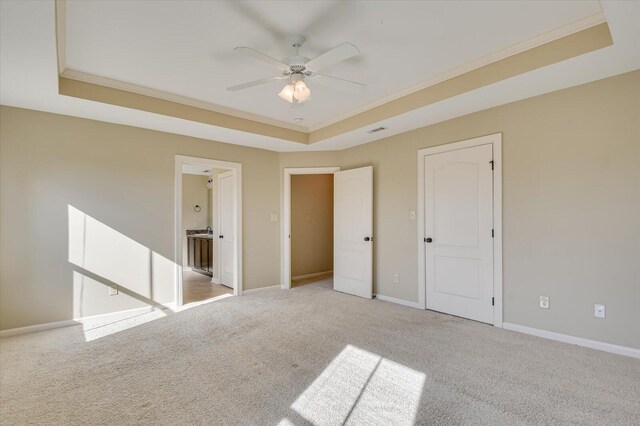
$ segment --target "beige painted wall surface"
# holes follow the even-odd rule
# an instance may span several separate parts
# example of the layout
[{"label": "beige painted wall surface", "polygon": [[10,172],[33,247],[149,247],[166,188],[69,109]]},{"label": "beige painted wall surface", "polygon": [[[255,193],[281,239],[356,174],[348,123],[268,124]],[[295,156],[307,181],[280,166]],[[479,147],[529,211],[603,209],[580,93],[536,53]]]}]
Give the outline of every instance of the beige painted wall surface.
[{"label": "beige painted wall surface", "polygon": [[[173,163],[175,153],[242,162],[244,166],[244,261],[245,289],[276,284],[279,280],[279,223],[269,222],[269,213],[281,210],[284,167],[340,166],[347,168],[374,165],[375,283],[377,293],[417,302],[417,224],[408,214],[417,208],[417,149],[499,132],[503,132],[504,321],[631,347],[640,347],[640,309],[640,214],[640,71],[635,72],[487,110],[340,152],[274,153],[117,125],[5,107],[0,110],[1,234],[0,328],[9,328],[72,318],[74,291],[82,282],[68,261],[83,262],[80,237],[88,235],[77,223],[87,223],[90,236],[109,234],[101,222],[153,251],[145,254],[164,269],[173,257]],[[129,307],[115,297],[105,301],[106,287],[93,283],[89,294],[109,309]],[[152,295],[154,300],[174,298],[166,291],[173,283],[165,283]],[[606,304],[607,318],[602,320],[593,317],[593,304]],[[538,296],[551,296],[551,310],[538,309]],[[98,263],[87,265],[108,275],[110,266]],[[129,242],[137,256],[143,257],[146,251]],[[134,276],[144,278],[143,268],[134,268]],[[112,279],[128,282],[126,277],[114,273]],[[112,238],[116,243],[127,244],[127,238]],[[89,246],[89,254],[101,253],[95,246]],[[399,273],[400,283],[393,284],[393,273]]]},{"label": "beige painted wall surface", "polygon": [[333,175],[321,174],[317,175],[291,175],[291,273],[293,277],[333,270]]},{"label": "beige painted wall surface", "polygon": [[[640,70],[631,73],[506,105],[427,127],[341,152],[340,165],[345,169],[370,164],[374,166],[375,285],[376,293],[417,302],[417,223],[409,218],[409,211],[417,209],[417,149],[499,132],[503,132],[503,201],[504,321],[625,346],[640,348],[640,197]],[[594,318],[595,303],[606,305],[607,319]],[[539,295],[550,296],[551,310],[538,308]],[[400,284],[393,284],[393,273],[399,273]]]},{"label": "beige painted wall surface", "polygon": [[[270,222],[269,213],[279,211],[278,153],[125,126],[8,107],[0,107],[1,224],[0,243],[0,328],[4,329],[44,323],[174,301],[173,277],[174,241],[174,160],[176,154],[238,162],[243,163],[244,289],[279,284],[279,224]],[[106,285],[115,282],[134,297],[121,292],[118,296],[109,296]]]},{"label": "beige painted wall surface", "polygon": [[[183,266],[187,268],[188,260],[188,252],[186,231],[194,229],[204,229],[208,226],[211,226],[211,190],[207,188],[208,176],[187,174],[182,174],[182,224],[183,246]],[[200,213],[195,211],[196,204],[201,207]]]}]

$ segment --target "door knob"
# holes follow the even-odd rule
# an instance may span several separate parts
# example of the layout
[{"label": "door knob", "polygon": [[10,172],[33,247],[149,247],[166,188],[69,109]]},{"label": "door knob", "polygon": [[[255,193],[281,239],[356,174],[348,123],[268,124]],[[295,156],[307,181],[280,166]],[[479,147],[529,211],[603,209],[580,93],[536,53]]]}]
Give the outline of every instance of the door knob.
[{"label": "door knob", "polygon": [[425,242],[427,243],[431,243],[433,241],[431,237],[427,237],[426,239],[425,237]]},{"label": "door knob", "polygon": [[225,237],[223,235],[219,235],[219,238],[222,239]]},{"label": "door knob", "polygon": [[365,237],[364,240],[365,241],[367,242],[371,240],[371,238],[369,237]]}]

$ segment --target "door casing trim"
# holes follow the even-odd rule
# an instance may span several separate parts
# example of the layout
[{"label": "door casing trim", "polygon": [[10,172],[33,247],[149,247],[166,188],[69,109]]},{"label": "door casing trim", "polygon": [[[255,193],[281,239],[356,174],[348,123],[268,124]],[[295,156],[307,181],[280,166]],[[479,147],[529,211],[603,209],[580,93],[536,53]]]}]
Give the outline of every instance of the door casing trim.
[{"label": "door casing trim", "polygon": [[234,273],[233,292],[234,296],[242,295],[243,289],[242,225],[242,164],[233,162],[180,155],[175,155],[174,186],[174,247],[175,269],[175,296],[176,306],[179,307],[183,305],[182,290],[183,285],[182,266],[183,262],[182,239],[182,168],[184,164],[203,166],[207,168],[218,168],[230,170],[235,175],[234,200],[234,228],[235,234],[234,257]]},{"label": "door casing trim", "polygon": [[426,156],[478,146],[491,144],[493,148],[493,210],[494,248],[493,263],[494,275],[493,290],[494,298],[493,325],[502,328],[503,324],[503,284],[502,261],[502,159],[501,154],[502,132],[470,139],[431,147],[418,150],[418,205],[417,228],[418,264],[418,306],[422,309],[427,309],[426,298],[426,263],[425,259],[426,253],[424,238],[425,238],[425,199],[424,195],[425,187],[424,183],[425,177],[424,161]]},{"label": "door casing trim", "polygon": [[298,175],[321,174],[334,174],[342,169],[337,166],[331,167],[317,167],[295,168],[284,168],[284,178],[283,201],[281,213],[282,218],[281,225],[281,289],[291,289],[291,239],[289,238],[291,227],[291,175]]}]

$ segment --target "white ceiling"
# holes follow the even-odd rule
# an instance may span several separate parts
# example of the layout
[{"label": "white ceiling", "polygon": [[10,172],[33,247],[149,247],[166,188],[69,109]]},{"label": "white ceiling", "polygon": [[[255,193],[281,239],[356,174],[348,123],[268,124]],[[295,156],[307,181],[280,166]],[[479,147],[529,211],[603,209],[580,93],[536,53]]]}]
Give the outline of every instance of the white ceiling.
[{"label": "white ceiling", "polygon": [[[509,79],[369,126],[308,146],[302,144],[121,107],[58,95],[57,90],[57,66],[55,32],[55,11],[53,1],[20,1],[2,0],[0,6],[0,103],[4,105],[40,110],[214,140],[278,151],[295,151],[340,149],[360,144],[491,107],[619,74],[640,68],[640,2],[602,2],[602,8],[609,24],[614,41],[613,46],[593,52]],[[263,28],[262,38],[244,41],[232,38],[228,46],[244,44],[263,49],[274,56],[278,54],[269,34],[269,28]],[[311,38],[307,46],[311,56],[344,40]],[[350,78],[346,71],[362,64],[355,60],[353,64],[336,67],[335,75]],[[369,39],[384,46],[388,39],[369,29]],[[366,134],[366,129],[385,125],[389,130],[373,135]],[[232,52],[227,52],[229,61],[246,61],[247,65],[252,65],[249,59],[239,58]],[[368,49],[352,35],[348,40],[360,45],[363,60]],[[321,14],[320,23],[340,17]],[[269,91],[267,98],[274,97],[274,105],[285,104]],[[259,72],[260,64],[241,72]],[[403,30],[408,34],[417,29],[406,24]],[[184,12],[176,14],[178,21],[184,25]],[[450,23],[448,16],[439,16],[439,22]],[[404,50],[406,45],[395,42],[391,46]],[[272,22],[270,9],[265,15],[265,22]],[[322,5],[314,5],[309,11],[320,11]],[[251,74],[245,79],[258,78],[263,74]],[[154,67],[154,72],[161,74],[164,67]],[[309,34],[322,31],[311,27]],[[191,58],[180,57],[183,63],[189,62]],[[123,16],[123,25],[132,18]],[[140,31],[140,40],[148,36]],[[548,15],[557,16],[555,8]],[[580,3],[582,8],[594,5]],[[177,77],[173,80],[188,80],[192,76],[182,79]],[[311,102],[309,108],[295,111],[311,111]],[[106,63],[110,62],[107,57],[100,59]],[[265,114],[272,108],[266,108],[261,114]],[[339,92],[331,96],[342,97]],[[454,37],[449,32],[445,37]],[[257,31],[258,23],[252,31]]]},{"label": "white ceiling", "polygon": [[[144,0],[115,2],[68,0],[67,5],[66,66],[71,69],[195,99],[293,124],[295,118],[304,118],[302,125],[313,128],[335,120],[454,68],[549,31],[601,12],[599,1],[469,1],[465,2],[411,1],[212,1],[190,2]],[[278,74],[278,71],[233,51],[235,46],[250,46],[279,59],[295,54],[287,41],[288,34],[302,34],[309,40],[301,49],[301,55],[313,58],[347,40],[359,47],[361,55],[325,70],[326,74],[366,83],[367,90],[347,93],[324,87],[311,87],[313,99],[301,108],[294,109],[276,96],[285,83],[275,82],[238,92],[228,92],[225,87]]]}]

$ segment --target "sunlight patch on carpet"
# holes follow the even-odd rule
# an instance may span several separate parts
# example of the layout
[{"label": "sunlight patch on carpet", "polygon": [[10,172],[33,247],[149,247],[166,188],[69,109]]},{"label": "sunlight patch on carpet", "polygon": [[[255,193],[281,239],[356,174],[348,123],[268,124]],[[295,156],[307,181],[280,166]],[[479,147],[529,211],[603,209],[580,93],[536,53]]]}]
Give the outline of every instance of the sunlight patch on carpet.
[{"label": "sunlight patch on carpet", "polygon": [[[296,413],[313,424],[331,425],[352,424],[413,424],[416,416],[425,380],[425,374],[355,346],[347,345],[343,350],[291,406]],[[288,419],[283,419],[284,425]]]}]

